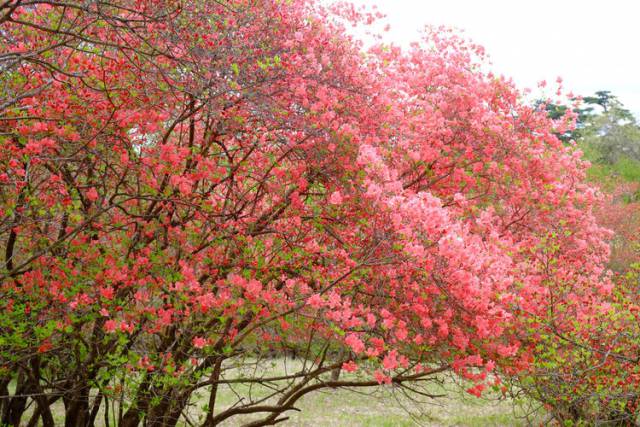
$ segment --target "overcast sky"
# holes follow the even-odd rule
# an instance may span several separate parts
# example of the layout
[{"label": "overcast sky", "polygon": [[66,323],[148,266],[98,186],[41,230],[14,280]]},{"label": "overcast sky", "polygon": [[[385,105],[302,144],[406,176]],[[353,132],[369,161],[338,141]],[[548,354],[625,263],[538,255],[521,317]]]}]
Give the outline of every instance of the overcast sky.
[{"label": "overcast sky", "polygon": [[640,117],[640,0],[392,0],[352,0],[354,4],[378,5],[379,10],[386,14],[391,27],[387,37],[398,44],[405,45],[418,38],[420,29],[426,24],[443,25],[464,29],[466,35],[485,47],[491,59],[493,72],[513,78],[519,87],[535,88],[540,80],[554,82],[557,76],[563,77],[565,89],[581,95],[589,95],[598,90],[609,90],[620,98],[624,105]]}]

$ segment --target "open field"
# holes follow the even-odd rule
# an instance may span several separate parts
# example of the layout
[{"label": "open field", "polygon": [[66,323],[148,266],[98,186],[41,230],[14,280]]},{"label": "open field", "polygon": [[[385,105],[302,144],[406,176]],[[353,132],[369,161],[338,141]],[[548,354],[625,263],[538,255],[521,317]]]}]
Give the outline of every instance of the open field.
[{"label": "open field", "polygon": [[[531,413],[534,407],[526,402],[517,402],[489,391],[484,398],[477,398],[463,391],[464,386],[458,383],[448,374],[422,387],[421,391],[442,397],[432,399],[392,386],[363,389],[339,389],[320,391],[304,396],[295,407],[300,410],[288,412],[289,420],[278,424],[291,427],[342,426],[356,427],[461,426],[526,426],[542,416],[527,418],[526,414]],[[222,385],[216,405],[220,408],[227,408],[237,403],[238,399],[259,399],[269,394],[269,388],[258,386],[249,388],[245,385],[237,385],[232,388]],[[180,426],[200,425],[204,419],[203,410],[208,398],[208,390],[204,389],[189,405],[187,416],[189,420],[182,418]],[[278,358],[260,364],[266,376],[282,375],[300,368],[300,361]],[[52,408],[56,425],[64,425],[64,407],[59,400]],[[234,417],[221,425],[230,427],[238,426],[256,419],[256,416]],[[112,417],[108,423],[104,420],[103,405],[97,418],[96,426],[117,425]],[[241,371],[230,369],[228,378],[239,375]],[[31,415],[29,411],[23,421],[25,425]]]},{"label": "open field", "polygon": [[500,401],[476,398],[458,390],[450,390],[450,396],[419,406],[406,397],[390,388],[371,395],[347,390],[338,390],[318,393],[306,396],[298,406],[302,411],[291,413],[290,420],[280,425],[287,426],[305,427],[320,426],[363,426],[380,427],[413,426],[523,426],[528,425],[522,409],[513,409],[511,400]]},{"label": "open field", "polygon": [[[382,389],[359,390],[343,389],[320,391],[303,397],[297,406],[301,411],[292,411],[287,415],[291,418],[279,425],[300,427],[325,426],[363,426],[380,427],[413,426],[524,426],[529,424],[524,414],[532,409],[523,402],[519,405],[509,398],[502,398],[496,394],[488,393],[486,398],[477,398],[465,392],[462,385],[458,384],[449,376],[441,376],[437,382],[428,384],[425,391],[434,395],[446,395],[435,399],[429,399],[392,386],[387,386]],[[219,401],[224,406],[229,406],[236,401],[236,394],[226,387]],[[283,374],[285,365],[282,360],[278,360],[270,366],[271,374]],[[296,362],[287,361],[287,370],[295,369]],[[238,424],[236,418],[232,423],[224,424],[230,426]]]}]

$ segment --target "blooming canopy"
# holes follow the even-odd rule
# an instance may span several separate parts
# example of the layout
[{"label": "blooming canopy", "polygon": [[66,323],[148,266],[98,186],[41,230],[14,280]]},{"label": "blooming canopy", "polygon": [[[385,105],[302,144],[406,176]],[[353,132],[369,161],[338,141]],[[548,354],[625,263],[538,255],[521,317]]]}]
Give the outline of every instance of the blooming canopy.
[{"label": "blooming canopy", "polygon": [[[528,364],[523,319],[547,313],[552,292],[568,293],[577,301],[608,290],[600,285],[608,248],[591,212],[597,194],[583,183],[585,165],[577,152],[554,136],[566,119],[555,122],[524,102],[509,80],[482,72],[483,50],[445,29],[435,29],[405,52],[396,46],[378,45],[366,50],[346,32],[345,25],[366,23],[376,17],[347,4],[325,6],[313,1],[114,1],[110,3],[54,2],[2,6],[2,63],[0,111],[0,242],[6,248],[0,278],[3,378],[9,380],[34,361],[50,368],[22,387],[64,397],[69,425],[79,425],[92,415],[88,383],[108,396],[116,378],[127,372],[126,392],[131,403],[120,421],[123,425],[177,423],[193,392],[206,386],[212,396],[204,424],[211,425],[237,415],[261,411],[270,424],[306,393],[326,386],[400,384],[449,368],[481,384],[497,362],[514,371]],[[225,383],[224,367],[276,349],[301,353],[311,363],[284,387],[277,403],[266,409],[251,399],[231,408],[215,409],[216,385]],[[359,382],[323,382],[321,374],[343,366],[369,376]],[[38,401],[45,424],[48,404]]]}]

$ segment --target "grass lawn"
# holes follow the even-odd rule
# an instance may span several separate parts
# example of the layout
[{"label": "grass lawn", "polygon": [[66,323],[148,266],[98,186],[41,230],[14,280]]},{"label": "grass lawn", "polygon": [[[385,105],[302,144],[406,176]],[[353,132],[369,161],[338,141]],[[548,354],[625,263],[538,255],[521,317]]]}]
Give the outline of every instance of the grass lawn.
[{"label": "grass lawn", "polygon": [[[368,389],[327,389],[304,396],[296,406],[300,411],[291,411],[286,414],[290,419],[278,425],[291,427],[342,426],[400,427],[407,426],[530,426],[531,417],[527,422],[526,414],[533,409],[525,402],[515,402],[511,399],[489,392],[485,398],[477,398],[465,392],[463,386],[456,383],[452,376],[442,375],[437,382],[428,384],[426,391],[432,394],[446,396],[435,399],[431,399],[415,394],[407,394],[405,390],[392,386],[379,387]],[[237,400],[237,395],[260,397],[268,392],[258,388],[248,389],[241,386],[232,390],[227,387],[222,387],[218,405],[225,407],[232,406]],[[280,375],[297,369],[299,362],[289,360],[277,359],[265,368],[269,375]],[[235,418],[222,425],[229,426],[240,425],[240,421],[256,419],[248,416],[244,418]],[[198,412],[199,402],[195,401],[189,413],[194,421],[199,419]],[[200,402],[206,401],[205,396],[201,396]]]},{"label": "grass lawn", "polygon": [[299,405],[301,412],[292,414],[290,421],[281,424],[287,426],[364,426],[386,427],[423,425],[428,426],[524,426],[529,424],[522,417],[524,411],[516,409],[515,413],[509,400],[493,401],[467,396],[458,390],[452,390],[450,396],[428,404],[419,405],[391,388],[373,394],[362,394],[345,390],[328,391],[306,396]]},{"label": "grass lawn", "polygon": [[[459,384],[450,376],[445,375],[438,378],[437,382],[429,383],[421,389],[431,394],[446,396],[432,399],[415,394],[407,394],[405,390],[392,386],[377,387],[368,389],[332,389],[320,391],[302,397],[296,406],[300,411],[288,411],[289,420],[278,424],[285,427],[301,427],[346,426],[353,427],[456,426],[530,426],[532,419],[527,420],[526,413],[531,411],[530,405],[512,400],[490,392],[484,398],[477,398],[463,391],[464,386]],[[260,386],[234,385],[233,389],[228,386],[221,386],[216,405],[219,409],[233,406],[239,399],[256,399],[268,395],[269,389]],[[300,362],[280,358],[259,365],[266,376],[280,375],[299,369]],[[194,396],[187,410],[190,421],[193,425],[199,425],[204,419],[202,409],[208,398],[208,390],[202,390],[200,394]],[[257,417],[248,415],[234,417],[221,424],[228,427],[239,426]],[[59,401],[52,407],[56,425],[64,425],[64,405]],[[96,425],[104,426],[103,407],[98,415]],[[239,376],[241,372],[232,370],[228,371],[231,376]],[[29,410],[22,422],[28,421]],[[183,421],[178,425],[185,426],[191,425]]]}]

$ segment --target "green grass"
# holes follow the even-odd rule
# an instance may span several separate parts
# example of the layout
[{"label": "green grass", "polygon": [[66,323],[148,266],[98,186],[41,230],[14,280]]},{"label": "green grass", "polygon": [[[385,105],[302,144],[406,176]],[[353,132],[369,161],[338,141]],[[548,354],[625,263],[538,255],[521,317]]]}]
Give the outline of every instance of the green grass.
[{"label": "green grass", "polygon": [[[422,390],[434,395],[446,395],[436,399],[431,399],[406,391],[395,386],[388,386],[354,390],[344,389],[327,389],[304,396],[295,406],[301,411],[291,411],[286,414],[290,419],[278,425],[293,427],[340,426],[367,427],[442,426],[521,426],[531,425],[525,418],[525,405],[491,392],[487,393],[486,398],[477,398],[463,391],[464,386],[457,383],[452,376],[440,376],[437,381],[423,386]],[[217,403],[218,407],[228,407],[236,403],[237,395],[258,397],[265,396],[269,391],[258,388],[249,389],[245,384],[232,390],[227,387],[220,388],[221,394]],[[299,362],[289,360],[277,359],[263,367],[269,375],[278,375],[297,369]],[[193,401],[189,416],[194,420],[198,419],[198,409],[205,401],[206,392],[198,401]],[[233,418],[222,425],[235,426],[256,418],[250,416]]]},{"label": "green grass", "polygon": [[[289,420],[277,425],[292,427],[331,427],[338,426],[361,427],[456,426],[482,427],[501,426],[524,426],[531,425],[525,418],[525,405],[491,392],[483,398],[477,398],[463,391],[464,386],[451,376],[440,376],[437,382],[429,383],[420,390],[446,396],[433,399],[410,393],[395,386],[388,386],[354,390],[344,389],[330,389],[316,392],[302,397],[296,406],[300,411],[288,411]],[[258,398],[268,395],[268,389],[236,384],[232,390],[229,386],[220,387],[216,408],[228,408],[237,402],[238,396]],[[276,359],[260,364],[260,371],[270,376],[291,372],[301,366],[299,361]],[[208,390],[204,390],[192,398],[188,411],[190,420],[197,426],[203,419],[202,409],[208,400]],[[241,425],[258,417],[248,415],[234,417],[221,424],[228,427]],[[56,425],[64,423],[64,407],[60,401],[52,406]],[[97,418],[97,425],[102,425],[103,415],[101,410]],[[184,421],[178,425],[184,426],[189,425]],[[28,414],[22,419],[26,424]]]},{"label": "green grass", "polygon": [[312,426],[405,427],[420,425],[429,426],[524,426],[528,424],[521,414],[515,413],[510,401],[504,400],[499,402],[467,397],[459,390],[451,391],[449,397],[429,403],[419,404],[391,389],[387,389],[372,396],[361,395],[345,390],[339,390],[321,393],[314,396],[307,396],[299,406],[302,412],[293,414],[288,422],[282,424],[286,426]]}]

